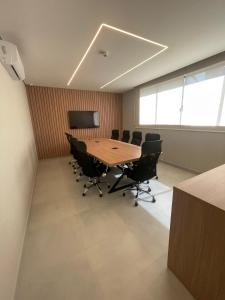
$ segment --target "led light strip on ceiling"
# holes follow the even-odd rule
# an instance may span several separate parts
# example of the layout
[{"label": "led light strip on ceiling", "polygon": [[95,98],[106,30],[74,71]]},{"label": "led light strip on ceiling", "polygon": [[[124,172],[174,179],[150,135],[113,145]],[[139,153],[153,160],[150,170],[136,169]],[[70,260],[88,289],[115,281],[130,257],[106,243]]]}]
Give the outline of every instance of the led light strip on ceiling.
[{"label": "led light strip on ceiling", "polygon": [[90,44],[82,58],[78,65],[74,71],[72,75],[67,84],[67,86],[69,86],[77,73],[81,65],[85,59],[90,50],[98,36],[100,32],[103,27],[111,29],[116,31],[133,37],[161,47],[162,47],[162,49],[150,57],[141,62],[118,76],[100,87],[100,89],[102,89],[130,72],[139,67],[150,60],[157,56],[163,52],[167,49],[168,49],[168,46],[161,44],[158,43],[145,38],[129,32],[123,30],[116,27],[111,26],[103,23],[104,24],[101,24],[96,33]]}]

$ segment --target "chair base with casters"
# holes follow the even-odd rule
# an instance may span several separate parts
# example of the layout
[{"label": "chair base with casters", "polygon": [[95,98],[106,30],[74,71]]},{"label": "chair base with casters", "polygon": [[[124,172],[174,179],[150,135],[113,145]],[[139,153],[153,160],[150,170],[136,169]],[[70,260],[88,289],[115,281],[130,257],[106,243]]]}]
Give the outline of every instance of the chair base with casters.
[{"label": "chair base with casters", "polygon": [[74,166],[73,167],[74,171],[72,172],[75,174],[77,174],[77,172],[80,168],[80,166],[78,165]]},{"label": "chair base with casters", "polygon": [[[155,196],[151,194],[151,188],[149,187],[148,186],[147,190],[143,189],[140,185],[144,183],[135,183],[131,185],[131,186],[124,190],[123,194],[124,198],[126,194],[126,191],[130,191],[134,190],[136,191],[135,200],[134,206],[138,206],[138,201],[142,201],[146,202],[155,203],[156,201]],[[145,193],[151,196],[151,200],[149,200],[138,198],[140,194],[142,194]]]},{"label": "chair base with casters", "polygon": [[110,185],[106,182],[100,181],[100,178],[96,177],[94,178],[89,178],[86,184],[84,184],[84,190],[82,194],[82,196],[86,196],[86,194],[89,190],[91,188],[95,186],[99,193],[100,198],[101,197],[103,196],[102,188],[101,190],[100,184],[107,184],[107,187],[110,188]]},{"label": "chair base with casters", "polygon": [[[80,178],[84,175],[83,174],[81,171],[76,177],[76,182],[79,182]],[[76,174],[75,172],[74,174]]]},{"label": "chair base with casters", "polygon": [[79,164],[78,164],[77,160],[73,160],[71,163],[72,167],[74,171],[74,174],[76,174],[78,169],[80,168]]},{"label": "chair base with casters", "polygon": [[[76,176],[76,182],[79,182],[79,180],[83,175],[81,169],[81,168],[78,163],[78,162],[74,160],[74,162],[72,164],[73,172]],[[80,171],[79,173],[77,172]]]}]

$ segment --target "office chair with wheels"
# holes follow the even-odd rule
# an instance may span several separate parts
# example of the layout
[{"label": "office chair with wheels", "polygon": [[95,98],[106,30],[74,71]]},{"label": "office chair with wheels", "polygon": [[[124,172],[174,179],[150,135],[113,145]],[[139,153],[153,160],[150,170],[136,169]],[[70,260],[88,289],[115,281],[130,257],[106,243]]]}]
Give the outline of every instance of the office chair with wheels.
[{"label": "office chair with wheels", "polygon": [[[154,133],[146,133],[145,137],[145,141],[155,141],[160,140],[160,134]],[[157,170],[156,168],[156,174],[155,178],[158,179]]]},{"label": "office chair with wheels", "polygon": [[[66,137],[68,142],[70,146],[70,154],[73,155],[72,153],[72,149],[71,140],[73,137],[72,135],[66,132],[65,133]],[[67,163],[71,164],[69,165],[73,165],[74,161],[73,159]]]},{"label": "office chair with wheels", "polygon": [[124,142],[128,143],[130,138],[130,131],[129,130],[125,130],[124,129],[123,134],[121,141]]},{"label": "office chair with wheels", "polygon": [[101,184],[107,182],[103,182],[99,179],[102,177],[106,174],[107,167],[103,164],[96,161],[91,157],[88,155],[86,145],[84,142],[79,142],[78,148],[79,154],[79,162],[82,169],[83,174],[89,178],[85,185],[84,186],[84,190],[82,195],[85,196],[89,189],[93,187],[96,187],[99,193],[99,196],[102,197],[103,195],[100,185]]},{"label": "office chair with wheels", "polygon": [[79,167],[78,162],[77,164],[76,154],[76,150],[75,145],[73,145],[72,141],[78,141],[77,139],[70,134],[66,132],[65,133],[66,137],[70,145],[70,154],[71,154],[73,158],[69,163],[72,167],[74,170],[74,174],[76,174],[76,172]]},{"label": "office chair with wheels", "polygon": [[70,145],[70,141],[72,137],[72,135],[66,132],[65,133],[66,137]]},{"label": "office chair with wheels", "polygon": [[[161,145],[162,141],[160,140],[158,141],[154,141],[144,142],[142,146],[142,153],[140,159],[134,163],[132,167],[128,167],[128,168],[124,170],[125,175],[130,179],[132,179],[134,182],[130,184],[130,186],[124,190],[123,195],[125,196],[127,190],[136,190],[135,201],[135,206],[137,206],[139,201],[154,202],[156,201],[155,196],[151,194],[151,189],[148,184],[147,190],[141,186],[156,176],[156,167],[159,157],[161,153]],[[147,200],[138,198],[141,193],[146,193],[151,196],[152,200]]]},{"label": "office chair with wheels", "polygon": [[146,133],[145,137],[145,141],[151,141],[160,140],[160,134],[154,133]]},{"label": "office chair with wheels", "polygon": [[142,155],[151,155],[153,153],[159,153],[159,149],[160,151],[160,153],[157,158],[154,168],[155,175],[155,179],[158,179],[157,170],[157,165],[160,154],[162,153],[161,148],[162,140],[154,140],[156,141],[152,141],[144,142],[142,146]]},{"label": "office chair with wheels", "polygon": [[142,141],[142,132],[138,131],[134,131],[132,135],[132,137],[131,144],[132,144],[140,146]]},{"label": "office chair with wheels", "polygon": [[82,175],[83,175],[81,169],[81,161],[79,148],[80,140],[79,142],[77,138],[72,137],[71,142],[72,148],[72,152],[74,159],[75,162],[73,167],[74,169],[74,174],[77,174],[78,170],[80,170],[79,174],[77,175],[76,179],[77,183]]},{"label": "office chair with wheels", "polygon": [[112,133],[111,139],[118,140],[119,138],[119,130],[118,129],[114,129],[113,128]]}]

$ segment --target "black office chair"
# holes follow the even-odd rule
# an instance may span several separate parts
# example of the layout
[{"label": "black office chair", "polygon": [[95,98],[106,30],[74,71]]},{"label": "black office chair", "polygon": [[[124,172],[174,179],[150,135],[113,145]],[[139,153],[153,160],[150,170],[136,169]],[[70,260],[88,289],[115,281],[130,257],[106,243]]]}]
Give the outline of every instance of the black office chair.
[{"label": "black office chair", "polygon": [[140,146],[142,141],[142,132],[138,131],[134,131],[132,135],[132,137],[131,144],[132,144]]},{"label": "black office chair", "polygon": [[70,153],[73,157],[73,159],[69,161],[69,164],[72,165],[72,166],[74,170],[75,175],[76,173],[77,168],[79,168],[79,165],[78,167],[75,151],[73,143],[72,145],[72,140],[75,141],[77,141],[77,139],[70,134],[66,132],[65,133],[66,137],[70,146]]},{"label": "black office chair", "polygon": [[121,141],[124,142],[128,143],[130,138],[130,131],[129,130],[125,130],[124,129],[123,134]]},{"label": "black office chair", "polygon": [[80,150],[79,152],[80,146],[79,148],[80,141],[74,137],[71,138],[72,153],[75,162],[73,166],[74,170],[74,174],[77,174],[78,170],[80,170],[79,174],[77,175],[76,179],[77,183],[82,175],[83,175],[81,171],[81,165]]},{"label": "black office chair", "polygon": [[[66,132],[65,133],[66,137],[68,142],[70,146],[70,153],[72,156],[72,149],[71,142],[71,138],[74,137],[70,134]],[[70,166],[71,165],[73,161],[69,161]]]},{"label": "black office chair", "polygon": [[103,195],[100,185],[102,183],[107,183],[105,182],[100,181],[100,179],[106,172],[107,167],[103,164],[96,161],[91,157],[88,155],[86,145],[84,142],[79,142],[78,149],[79,154],[78,157],[79,163],[82,169],[83,174],[89,178],[86,184],[84,184],[84,190],[82,195],[85,196],[88,191],[90,188],[95,186],[98,189],[99,195],[101,198]]},{"label": "black office chair", "polygon": [[154,133],[146,133],[145,137],[145,141],[151,141],[160,140],[160,134]]},{"label": "black office chair", "polygon": [[118,140],[119,138],[119,130],[115,129],[114,130],[113,128],[112,133],[111,139]]},{"label": "black office chair", "polygon": [[65,133],[66,137],[70,145],[70,141],[72,137],[72,135],[66,132]]},{"label": "black office chair", "polygon": [[[151,189],[148,184],[147,190],[140,185],[147,182],[148,183],[150,179],[154,178],[156,175],[156,168],[159,157],[161,153],[161,147],[162,141],[160,140],[158,141],[154,141],[144,142],[142,146],[142,152],[141,156],[139,160],[132,165],[134,166],[126,168],[124,171],[128,178],[132,179],[134,182],[130,184],[130,186],[123,192],[123,196],[125,196],[127,190],[136,190],[135,201],[135,206],[137,206],[139,200],[149,202],[156,202],[155,196],[151,194]],[[137,198],[142,193],[146,193],[151,196],[152,200],[148,200]]]}]

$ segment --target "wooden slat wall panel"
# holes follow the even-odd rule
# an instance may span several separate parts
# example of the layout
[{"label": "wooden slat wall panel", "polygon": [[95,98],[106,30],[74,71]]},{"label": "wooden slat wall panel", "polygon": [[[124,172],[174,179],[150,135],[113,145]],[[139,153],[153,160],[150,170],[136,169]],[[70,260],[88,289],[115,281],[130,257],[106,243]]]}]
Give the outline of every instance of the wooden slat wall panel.
[{"label": "wooden slat wall panel", "polygon": [[[111,135],[111,130],[115,128],[121,131],[122,127],[122,95],[119,94],[100,92],[73,90],[58,88],[54,88],[31,86],[26,86],[30,109],[35,136],[38,155],[39,159],[61,156],[69,154],[69,149],[67,141],[65,137],[65,131],[69,132],[75,136],[82,138],[99,137],[105,137],[109,138]],[[67,113],[70,110],[88,110],[99,111],[100,115],[100,128],[86,129],[77,129],[71,130],[69,129]]]}]

